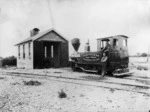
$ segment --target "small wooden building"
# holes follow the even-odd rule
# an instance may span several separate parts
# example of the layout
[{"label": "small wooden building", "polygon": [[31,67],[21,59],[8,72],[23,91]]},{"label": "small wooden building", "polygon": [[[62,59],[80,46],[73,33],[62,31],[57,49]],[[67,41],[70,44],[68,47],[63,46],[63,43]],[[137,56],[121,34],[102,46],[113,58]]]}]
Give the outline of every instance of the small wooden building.
[{"label": "small wooden building", "polygon": [[15,45],[18,47],[18,48],[17,67],[20,68],[32,68],[30,69],[39,68],[48,68],[55,67],[53,68],[59,67],[63,67],[67,66],[69,58],[68,47],[68,41],[59,33],[54,29],[50,29],[46,31],[39,33],[39,29],[38,28],[34,28],[34,29],[30,31],[30,37],[21,42]]}]

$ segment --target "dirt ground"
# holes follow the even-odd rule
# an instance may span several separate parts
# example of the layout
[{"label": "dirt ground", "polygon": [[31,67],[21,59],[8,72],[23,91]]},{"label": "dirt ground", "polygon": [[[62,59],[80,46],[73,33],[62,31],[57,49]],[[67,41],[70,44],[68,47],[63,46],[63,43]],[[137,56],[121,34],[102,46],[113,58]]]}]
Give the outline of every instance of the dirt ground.
[{"label": "dirt ground", "polygon": [[[4,69],[0,69],[0,112],[149,112],[150,110],[150,75],[149,77],[150,70],[139,70],[136,68],[138,64],[131,65],[132,71],[134,71],[133,77],[130,79],[107,77],[102,78],[98,75],[94,74],[83,73],[77,72],[72,72],[70,68],[52,69],[30,70],[11,68]],[[37,81],[41,83],[41,85],[27,85],[24,83],[28,81]],[[61,98],[59,97],[59,93],[63,90],[67,97]],[[140,88],[132,86],[137,84]],[[144,83],[136,80],[138,79],[141,81],[140,77]]]}]

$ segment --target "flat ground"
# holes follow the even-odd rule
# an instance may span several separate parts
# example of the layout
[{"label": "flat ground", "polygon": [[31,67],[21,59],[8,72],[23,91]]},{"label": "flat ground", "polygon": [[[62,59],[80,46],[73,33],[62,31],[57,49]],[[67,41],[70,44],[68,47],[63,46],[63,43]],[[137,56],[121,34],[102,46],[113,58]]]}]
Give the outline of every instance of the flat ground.
[{"label": "flat ground", "polygon": [[[72,72],[71,68],[52,69],[30,70],[11,68],[4,69],[0,69],[0,112],[118,112],[148,112],[150,109],[150,75],[149,64],[145,64],[143,65],[138,63],[130,64],[131,71],[135,71],[132,76],[122,77],[105,77],[103,78],[98,75],[94,74],[85,73],[77,72]],[[26,82],[31,80],[41,82],[41,85],[26,85],[25,81]],[[59,93],[63,90],[66,94],[66,98],[60,98]],[[148,70],[139,70],[137,69],[139,65],[148,67]]]}]

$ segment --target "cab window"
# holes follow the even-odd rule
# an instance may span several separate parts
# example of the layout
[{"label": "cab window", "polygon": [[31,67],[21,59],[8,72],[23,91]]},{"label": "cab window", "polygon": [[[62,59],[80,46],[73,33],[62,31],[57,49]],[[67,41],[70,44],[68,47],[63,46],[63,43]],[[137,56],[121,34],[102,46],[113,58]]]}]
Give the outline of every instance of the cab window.
[{"label": "cab window", "polygon": [[127,44],[127,39],[123,39],[123,46],[125,46],[126,48]]},{"label": "cab window", "polygon": [[101,50],[106,47],[108,41],[108,44],[110,44],[110,41],[108,40],[102,40],[101,43]]},{"label": "cab window", "polygon": [[113,42],[114,47],[117,46],[118,46],[118,39],[114,39]]}]

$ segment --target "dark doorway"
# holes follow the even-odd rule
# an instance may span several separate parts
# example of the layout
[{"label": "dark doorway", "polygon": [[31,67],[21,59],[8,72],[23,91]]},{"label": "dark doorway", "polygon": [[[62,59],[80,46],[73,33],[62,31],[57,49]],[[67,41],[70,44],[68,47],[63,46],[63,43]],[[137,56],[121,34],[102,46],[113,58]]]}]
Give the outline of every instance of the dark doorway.
[{"label": "dark doorway", "polygon": [[44,65],[43,63],[44,68],[49,68],[54,67],[55,68],[60,67],[60,42],[44,42],[43,45],[43,50],[44,48],[43,52],[44,50],[43,56],[44,54],[44,63],[43,61]]}]

